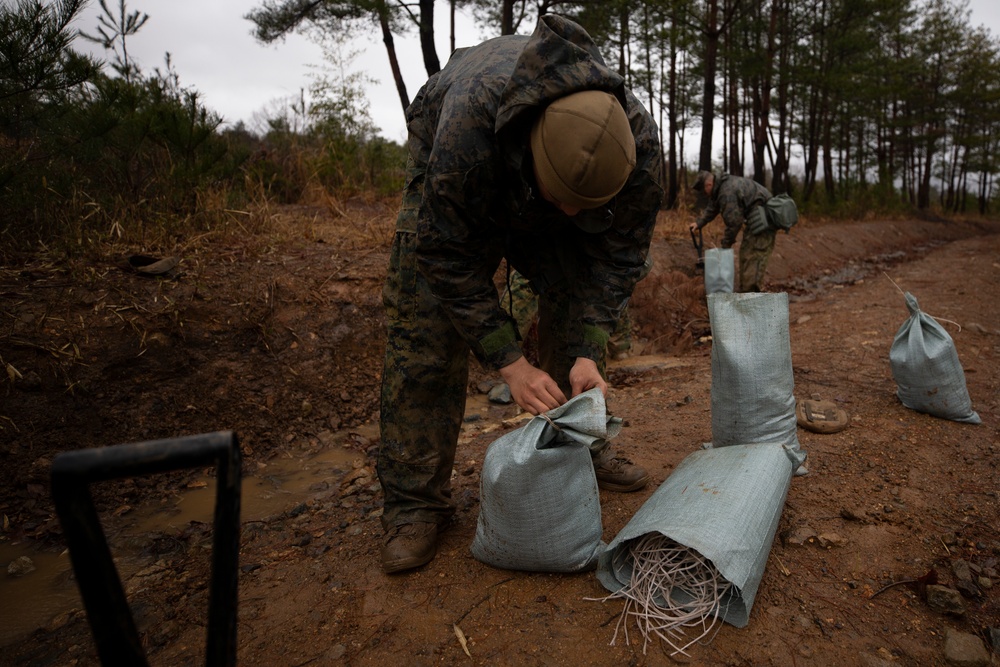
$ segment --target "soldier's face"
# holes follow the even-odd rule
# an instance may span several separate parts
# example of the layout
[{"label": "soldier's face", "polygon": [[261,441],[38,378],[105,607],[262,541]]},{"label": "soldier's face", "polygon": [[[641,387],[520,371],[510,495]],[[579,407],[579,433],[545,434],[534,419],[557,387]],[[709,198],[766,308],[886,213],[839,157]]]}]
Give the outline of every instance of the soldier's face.
[{"label": "soldier's face", "polygon": [[536,178],[536,182],[540,193],[543,199],[544,199],[552,204],[566,215],[572,217],[578,214],[582,209],[564,204],[560,202],[554,197],[551,194],[540,180]]},{"label": "soldier's face", "polygon": [[714,178],[706,178],[706,179],[703,185],[703,189],[706,196],[711,196],[714,184]]}]

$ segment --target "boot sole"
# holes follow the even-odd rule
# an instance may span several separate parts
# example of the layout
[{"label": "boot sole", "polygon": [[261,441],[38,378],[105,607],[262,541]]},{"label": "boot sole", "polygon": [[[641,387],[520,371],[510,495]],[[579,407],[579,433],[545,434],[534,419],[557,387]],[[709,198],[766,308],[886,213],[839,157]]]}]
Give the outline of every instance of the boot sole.
[{"label": "boot sole", "polygon": [[425,557],[415,557],[397,560],[390,562],[383,562],[383,571],[387,574],[391,574],[401,572],[418,568],[430,562],[436,556],[436,551]]},{"label": "boot sole", "polygon": [[620,484],[598,480],[598,485],[600,489],[616,492],[627,493],[637,491],[643,488],[648,484],[650,477],[647,475],[629,484]]}]

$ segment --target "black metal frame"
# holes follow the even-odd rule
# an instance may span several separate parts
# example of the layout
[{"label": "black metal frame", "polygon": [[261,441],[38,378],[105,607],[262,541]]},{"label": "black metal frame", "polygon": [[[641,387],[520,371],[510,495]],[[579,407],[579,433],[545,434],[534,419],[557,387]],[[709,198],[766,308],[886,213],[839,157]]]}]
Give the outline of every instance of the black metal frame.
[{"label": "black metal frame", "polygon": [[89,483],[216,464],[216,497],[206,654],[206,666],[236,665],[240,488],[241,480],[241,455],[236,435],[229,430],[187,437],[150,441],[60,453],[51,466],[52,494],[68,546],[73,567],[102,665],[147,665],[145,654],[89,490]]},{"label": "black metal frame", "polygon": [[697,232],[693,230],[690,231],[692,241],[697,253],[696,270],[704,268],[704,256],[703,247],[704,243],[702,230],[698,228]]}]

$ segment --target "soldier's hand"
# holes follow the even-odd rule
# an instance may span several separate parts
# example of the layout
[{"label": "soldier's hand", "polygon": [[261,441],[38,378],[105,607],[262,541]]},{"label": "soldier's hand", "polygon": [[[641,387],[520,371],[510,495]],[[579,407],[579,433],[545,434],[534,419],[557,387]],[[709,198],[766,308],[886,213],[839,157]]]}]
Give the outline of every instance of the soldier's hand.
[{"label": "soldier's hand", "polygon": [[598,386],[604,395],[607,396],[607,383],[600,373],[597,366],[596,362],[588,358],[582,357],[578,357],[571,370],[569,376],[573,397],[579,394]]},{"label": "soldier's hand", "polygon": [[698,221],[694,221],[689,224],[689,228],[691,232],[697,232],[699,229],[697,222]]},{"label": "soldier's hand", "polygon": [[555,381],[545,372],[531,365],[525,358],[521,357],[515,362],[500,369],[500,373],[510,389],[512,397],[517,404],[525,410],[534,415],[556,408],[565,403],[567,399]]}]

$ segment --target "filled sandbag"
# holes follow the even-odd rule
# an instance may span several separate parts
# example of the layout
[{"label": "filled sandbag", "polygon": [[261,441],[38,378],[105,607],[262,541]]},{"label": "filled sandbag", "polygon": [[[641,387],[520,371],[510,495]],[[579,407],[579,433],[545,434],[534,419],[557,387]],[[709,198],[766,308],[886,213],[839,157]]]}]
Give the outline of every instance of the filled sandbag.
[{"label": "filled sandbag", "polygon": [[593,570],[604,547],[599,491],[591,453],[601,451],[621,430],[622,419],[607,415],[604,395],[598,387],[576,396],[562,406],[532,418],[526,425],[499,438],[488,447],[483,463],[479,512],[476,534],[470,551],[477,560],[499,568],[543,572],[573,572]]},{"label": "filled sandbag", "polygon": [[907,291],[904,296],[910,315],[896,333],[889,354],[892,373],[897,385],[897,396],[905,407],[945,419],[974,424],[982,423],[980,417],[973,409],[967,389],[964,372],[952,338],[934,318],[921,311],[916,298]]},{"label": "filled sandbag", "polygon": [[704,256],[704,277],[706,294],[723,293],[730,293],[734,292],[735,271],[734,252],[732,248],[712,248],[705,251]]},{"label": "filled sandbag", "polygon": [[807,456],[799,448],[788,316],[788,295],[784,293],[709,294],[708,300],[712,340],[711,364],[712,370],[711,401],[712,447],[771,443],[788,446],[796,451],[801,463]]}]

